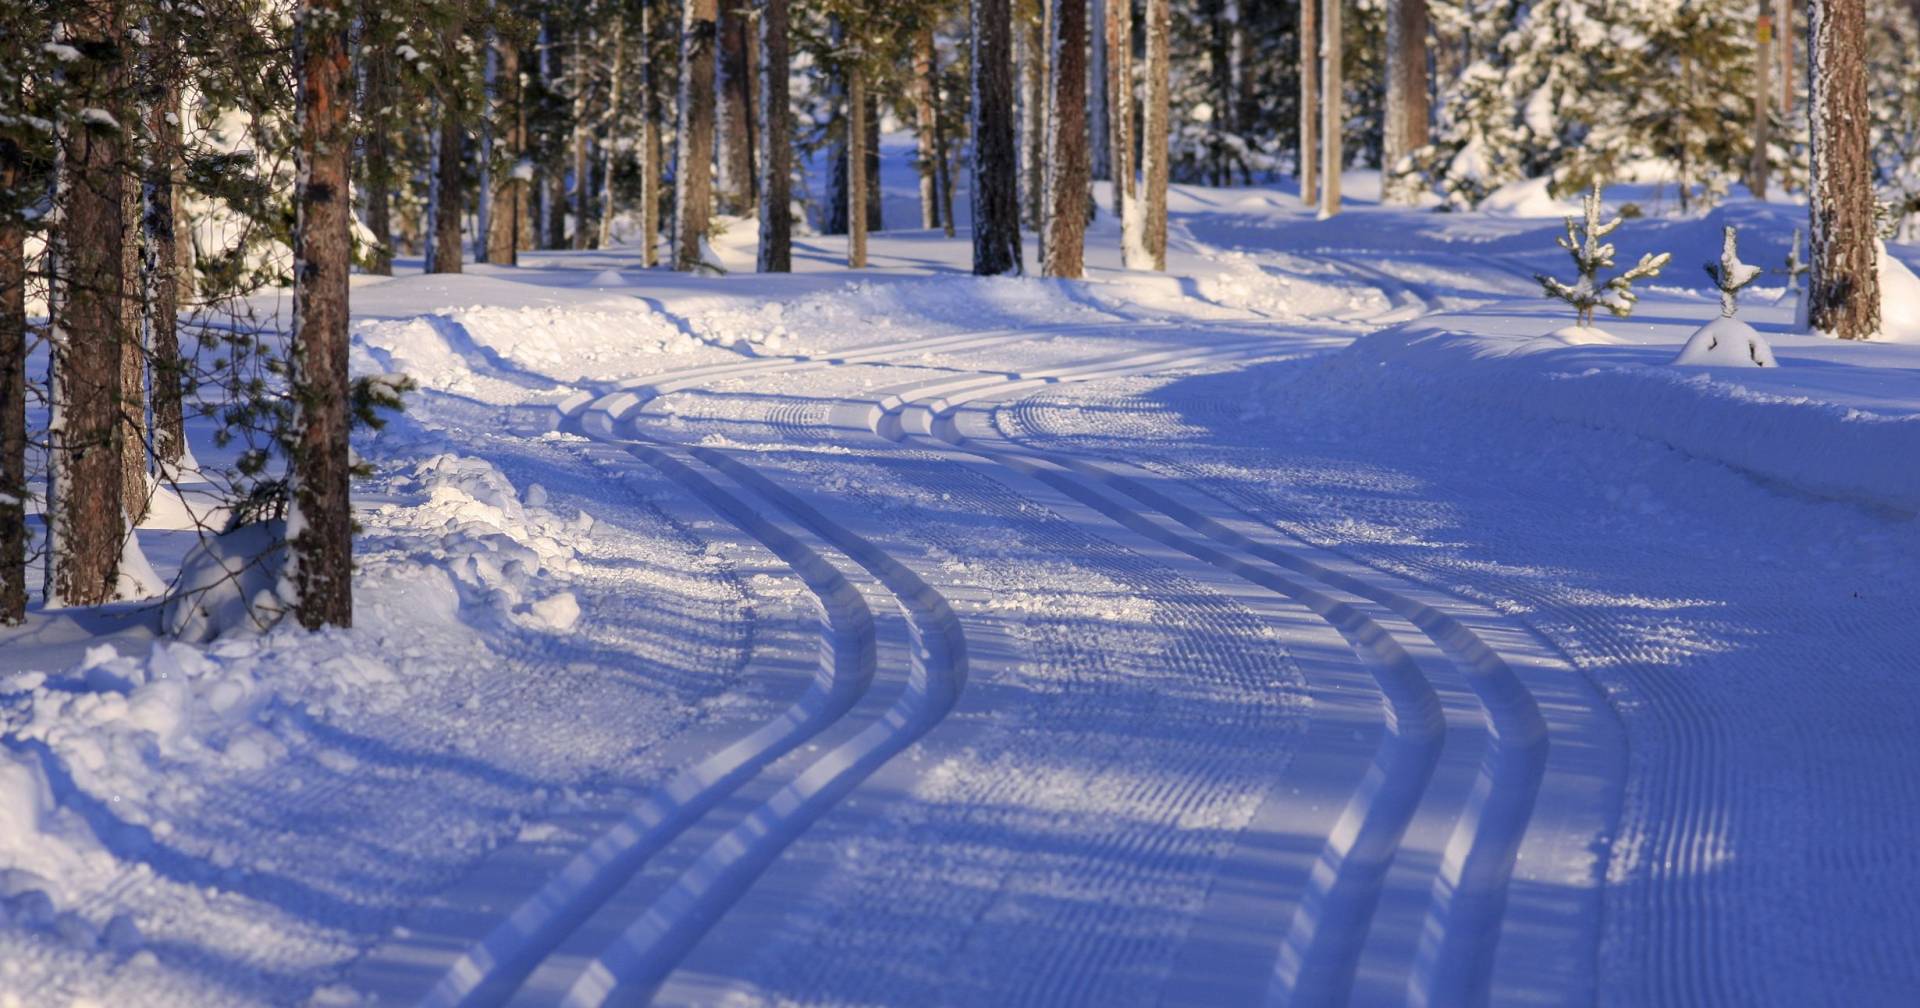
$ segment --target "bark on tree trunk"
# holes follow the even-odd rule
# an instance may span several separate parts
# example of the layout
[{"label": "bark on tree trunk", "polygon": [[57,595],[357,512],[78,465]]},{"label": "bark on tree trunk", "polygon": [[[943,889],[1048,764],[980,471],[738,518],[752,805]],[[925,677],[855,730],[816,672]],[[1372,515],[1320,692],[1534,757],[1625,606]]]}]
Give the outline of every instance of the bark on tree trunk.
[{"label": "bark on tree trunk", "polygon": [[648,0],[641,5],[640,52],[641,67],[640,72],[642,118],[640,148],[640,182],[642,253],[643,266],[652,267],[658,264],[660,187],[662,175],[660,137],[659,133],[660,111],[658,75],[653,58],[653,1]]},{"label": "bark on tree trunk", "polygon": [[[1112,180],[1113,172],[1108,106],[1108,60],[1107,25],[1109,0],[1090,0],[1090,44],[1088,112],[1090,132],[1090,170],[1092,178],[1098,180]],[[1130,4],[1132,0],[1114,0]]]},{"label": "bark on tree trunk", "polygon": [[881,133],[881,117],[879,95],[872,87],[871,77],[863,80],[863,88],[866,92],[864,155],[866,159],[866,229],[870,232],[884,230],[880,151]]},{"label": "bark on tree trunk", "polygon": [[701,268],[701,243],[708,233],[710,225],[715,106],[714,82],[716,30],[716,0],[686,0],[682,31],[681,84],[679,111],[675,229],[675,269],[689,271]]},{"label": "bark on tree trunk", "polygon": [[178,239],[175,228],[178,219],[177,180],[180,174],[183,147],[181,118],[179,42],[171,15],[154,18],[152,77],[147,99],[146,126],[150,141],[143,222],[148,255],[143,265],[152,392],[153,453],[166,467],[180,462],[185,450],[184,416],[185,370],[179,351],[177,326],[180,280]]},{"label": "bark on tree trunk", "polygon": [[[829,148],[828,197],[821,231],[827,235],[844,235],[848,228],[848,206],[847,183],[849,176],[847,161],[849,148],[848,130],[849,117],[847,103],[847,69],[835,63],[828,68],[827,91]],[[846,47],[845,23],[836,15],[829,18],[829,39],[831,47],[837,51]]]},{"label": "bark on tree trunk", "polygon": [[1319,216],[1323,219],[1336,215],[1341,207],[1341,177],[1343,166],[1342,146],[1344,127],[1342,65],[1342,0],[1325,0],[1322,12],[1322,63],[1321,67],[1322,99],[1321,147],[1323,156],[1321,168]]},{"label": "bark on tree trunk", "polygon": [[1038,232],[1042,227],[1045,184],[1046,58],[1046,29],[1043,17],[1021,19],[1023,90],[1021,105],[1022,141],[1022,210],[1026,225]]},{"label": "bark on tree trunk", "polygon": [[718,43],[717,61],[719,170],[716,187],[721,207],[727,213],[744,214],[752,211],[754,195],[753,163],[754,159],[751,92],[750,51],[747,36],[748,20],[739,8],[741,0],[724,0],[718,7],[717,33]]},{"label": "bark on tree trunk", "polygon": [[759,70],[760,199],[758,208],[760,229],[757,269],[762,272],[791,272],[791,150],[789,111],[789,41],[788,0],[758,0]]},{"label": "bark on tree trunk", "polygon": [[386,105],[391,101],[389,71],[382,60],[366,60],[366,76],[364,98],[368,120],[374,124],[365,137],[363,149],[367,224],[376,242],[371,257],[370,272],[376,275],[392,275],[393,245],[391,202],[392,167],[389,134],[377,117],[384,117]]},{"label": "bark on tree trunk", "polygon": [[1810,86],[1812,90],[1811,273],[1809,292],[1809,323],[1813,330],[1849,340],[1865,340],[1877,335],[1881,324],[1873,193],[1868,132],[1871,118],[1867,100],[1866,50],[1866,13],[1864,0],[1812,0],[1809,17]]},{"label": "bark on tree trunk", "polygon": [[1777,42],[1771,17],[1766,11],[1766,0],[1762,0],[1761,13],[1756,23],[1755,88],[1752,119],[1752,150],[1749,161],[1747,185],[1755,199],[1766,200],[1769,181],[1768,149],[1770,142],[1772,101],[1772,69]]},{"label": "bark on tree trunk", "polygon": [[[1387,88],[1382,162],[1390,174],[1403,159],[1427,144],[1429,132],[1428,64],[1427,39],[1429,18],[1427,0],[1391,0],[1387,17]],[[1385,185],[1383,193],[1388,203],[1411,204],[1417,201],[1418,189],[1415,185]]]},{"label": "bark on tree trunk", "polygon": [[1132,33],[1131,0],[1108,0],[1105,28],[1108,68],[1106,84],[1109,122],[1110,163],[1113,181],[1112,203],[1115,219],[1126,220],[1126,204],[1134,198],[1137,189],[1134,156],[1132,60]]},{"label": "bark on tree trunk", "polygon": [[1012,113],[1014,95],[1012,57],[1011,14],[1009,0],[972,0],[970,38],[973,153],[970,196],[973,239],[973,273],[980,275],[1018,274],[1022,271],[1019,233],[1018,160]]},{"label": "bark on tree trunk", "polygon": [[947,104],[942,90],[937,82],[934,96],[936,116],[936,132],[935,136],[937,183],[943,234],[950,238],[956,235],[956,223],[954,214],[951,146],[949,139]]},{"label": "bark on tree trunk", "polygon": [[1311,206],[1319,200],[1318,188],[1320,95],[1318,69],[1320,43],[1317,10],[1320,0],[1299,0],[1299,42],[1300,114],[1297,168],[1302,203]]},{"label": "bark on tree trunk", "polygon": [[462,273],[461,219],[463,212],[463,160],[461,154],[463,133],[451,108],[443,106],[436,153],[432,254],[425,270],[429,273]]},{"label": "bark on tree trunk", "polygon": [[[25,302],[26,273],[24,224],[13,206],[0,206],[0,627],[23,621],[27,603],[26,571],[28,530],[26,520],[27,486],[25,409],[27,392],[26,374],[27,340]],[[9,196],[24,187],[27,168],[22,150],[10,139],[0,136],[0,193]],[[21,87],[17,78],[0,94],[11,108],[23,108]]]},{"label": "bark on tree trunk", "polygon": [[494,46],[496,56],[493,118],[496,144],[505,156],[496,155],[489,161],[506,161],[506,171],[489,170],[490,191],[484,196],[491,204],[485,235],[486,261],[495,265],[517,265],[517,249],[525,183],[519,176],[519,162],[526,152],[519,80],[519,53],[516,45],[495,39]]},{"label": "bark on tree trunk", "polygon": [[1053,6],[1050,20],[1053,30],[1050,70],[1051,109],[1047,163],[1050,171],[1049,232],[1045,245],[1044,276],[1079,279],[1083,274],[1084,246],[1090,173],[1086,106],[1088,13],[1086,0],[1050,0]]},{"label": "bark on tree trunk", "polygon": [[920,179],[921,228],[932,229],[941,226],[937,172],[937,113],[934,97],[937,69],[937,57],[932,29],[927,27],[916,37],[914,53],[914,95],[918,156],[917,167]]},{"label": "bark on tree trunk", "polygon": [[[54,373],[50,510],[53,537],[50,601],[88,607],[110,601],[114,596],[125,526],[120,465],[121,347],[128,338],[122,310],[124,210],[123,136],[120,130],[74,121],[63,123],[58,248],[54,261],[61,293],[54,311],[53,369]],[[66,86],[92,107],[111,108],[125,87],[122,10],[117,0],[87,0],[67,20],[68,41],[84,55],[64,73]]]},{"label": "bark on tree trunk", "polygon": [[848,267],[863,268],[867,265],[868,160],[866,152],[868,104],[866,100],[864,70],[856,65],[848,69],[848,98],[849,116],[847,133],[850,139],[848,158]]},{"label": "bark on tree trunk", "polygon": [[[143,326],[145,294],[142,273],[146,249],[142,221],[142,188],[141,180],[128,170],[120,183],[123,230],[120,243],[122,285],[118,304],[123,337],[119,347],[121,378],[119,449],[123,507],[130,525],[137,525],[146,519],[150,501],[147,469],[146,366]],[[124,96],[113,107],[118,122],[129,123],[136,119],[135,105]],[[122,158],[137,164],[136,140],[126,139]]]},{"label": "bark on tree trunk", "polygon": [[[296,450],[291,469],[288,570],[296,619],[305,627],[348,626],[352,623],[348,349],[349,198],[347,180],[349,140],[349,95],[344,92],[349,64],[346,34],[350,20],[335,0],[301,0],[296,47],[299,132],[296,196],[294,329],[290,381],[295,407]],[[454,254],[459,250],[456,219]]]},{"label": "bark on tree trunk", "polygon": [[1231,182],[1228,162],[1228,136],[1233,130],[1232,111],[1234,106],[1230,57],[1231,30],[1225,0],[1204,0],[1202,11],[1207,24],[1207,66],[1212,114],[1208,126],[1208,178],[1211,185],[1223,186]]},{"label": "bark on tree trunk", "polygon": [[624,16],[616,14],[613,19],[614,54],[611,68],[607,110],[604,120],[607,132],[607,140],[599,145],[601,174],[599,215],[596,247],[604,248],[612,246],[615,209],[614,167],[611,138],[624,132],[625,123],[622,118],[624,97],[626,45]]},{"label": "bark on tree trunk", "polygon": [[1151,269],[1166,269],[1167,225],[1167,193],[1169,181],[1169,69],[1170,45],[1169,0],[1146,0],[1147,66],[1145,121],[1142,156],[1144,180],[1144,238]]},{"label": "bark on tree trunk", "polygon": [[576,29],[571,57],[573,99],[572,103],[573,121],[571,141],[572,175],[571,203],[573,226],[570,243],[573,250],[584,250],[590,247],[589,208],[592,191],[589,154],[591,134],[589,120],[591,85],[588,69],[589,53],[583,29]]},{"label": "bark on tree trunk", "polygon": [[1794,49],[1796,0],[1777,0],[1776,36],[1779,41],[1779,111],[1783,117],[1790,117],[1793,112],[1795,96],[1795,77],[1796,61]]}]

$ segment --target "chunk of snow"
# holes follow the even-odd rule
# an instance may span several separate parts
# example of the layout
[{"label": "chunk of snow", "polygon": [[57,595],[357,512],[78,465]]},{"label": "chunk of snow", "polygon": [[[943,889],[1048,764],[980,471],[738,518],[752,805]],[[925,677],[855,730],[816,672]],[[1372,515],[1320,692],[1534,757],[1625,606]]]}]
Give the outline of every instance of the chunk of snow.
[{"label": "chunk of snow", "polygon": [[1687,342],[1672,364],[1682,366],[1761,367],[1777,367],[1770,345],[1751,325],[1738,319],[1721,317],[1700,328]]},{"label": "chunk of snow", "polygon": [[529,608],[530,615],[536,619],[542,627],[556,632],[570,629],[578,622],[581,612],[576,596],[569,591],[558,593],[533,603]]}]

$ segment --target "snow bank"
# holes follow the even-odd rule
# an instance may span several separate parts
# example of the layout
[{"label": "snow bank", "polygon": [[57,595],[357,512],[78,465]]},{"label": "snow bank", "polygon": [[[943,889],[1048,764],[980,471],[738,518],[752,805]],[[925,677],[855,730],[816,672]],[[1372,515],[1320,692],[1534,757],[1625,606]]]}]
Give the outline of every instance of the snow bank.
[{"label": "snow bank", "polygon": [[569,583],[595,524],[588,515],[564,516],[545,508],[545,491],[533,484],[522,495],[496,467],[481,459],[442,454],[392,476],[371,490],[389,501],[362,513],[355,629],[314,634],[266,627],[244,617],[253,595],[271,591],[275,563],[228,575],[232,558],[257,552],[281,530],[269,524],[246,526],[202,551],[189,578],[228,584],[201,604],[170,608],[167,618],[210,644],[162,640],[93,646],[68,669],[0,675],[0,929],[27,929],[83,953],[130,951],[141,942],[133,919],[105,914],[118,901],[95,898],[122,880],[151,873],[148,855],[155,844],[222,868],[244,861],[246,844],[271,843],[271,836],[215,837],[184,827],[208,801],[265,790],[242,779],[268,780],[289,760],[314,757],[346,774],[352,757],[330,750],[313,754],[312,718],[387,716],[424,702],[460,702],[440,695],[445,675],[494,664],[474,629],[490,625],[539,635],[566,632],[582,617]]},{"label": "snow bank", "polygon": [[[1802,492],[1904,511],[1920,511],[1920,467],[1895,461],[1920,458],[1920,356],[1903,347],[1853,344],[1794,334],[1775,334],[1772,347],[1787,367],[1684,370],[1668,367],[1690,327],[1671,323],[1616,323],[1609,329],[1621,338],[1619,345],[1570,345],[1536,336],[1542,315],[1486,313],[1437,316],[1374,333],[1319,365],[1329,372],[1310,385],[1355,402],[1381,396],[1463,400],[1511,418],[1562,421],[1640,436]],[[1642,308],[1650,315],[1700,308],[1658,302]]]},{"label": "snow bank", "polygon": [[1882,306],[1882,336],[1886,339],[1903,342],[1920,342],[1920,279],[1903,263],[1889,254],[1883,243],[1879,249],[1879,276]]},{"label": "snow bank", "polygon": [[1673,363],[1682,366],[1764,367],[1777,366],[1770,344],[1750,325],[1735,318],[1722,317],[1700,328],[1687,342]]},{"label": "snow bank", "polygon": [[1554,198],[1549,192],[1550,178],[1540,177],[1508,183],[1488,194],[1480,203],[1478,209],[1488,215],[1528,219],[1533,218],[1560,218],[1579,215],[1582,211],[1578,203]]}]

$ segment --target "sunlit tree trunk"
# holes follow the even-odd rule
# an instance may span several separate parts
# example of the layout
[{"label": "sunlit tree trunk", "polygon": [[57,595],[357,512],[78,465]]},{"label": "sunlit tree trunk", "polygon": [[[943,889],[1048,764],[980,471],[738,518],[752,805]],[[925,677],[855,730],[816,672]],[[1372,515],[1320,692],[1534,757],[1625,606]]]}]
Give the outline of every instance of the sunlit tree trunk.
[{"label": "sunlit tree trunk", "polygon": [[716,187],[720,205],[726,213],[741,214],[751,212],[754,204],[754,122],[752,96],[752,50],[748,37],[748,20],[741,9],[745,5],[739,0],[724,0],[718,4],[716,78],[718,93],[717,115],[718,169]]},{"label": "sunlit tree trunk", "polygon": [[868,161],[866,153],[868,104],[866,100],[864,69],[856,65],[848,69],[848,126],[849,148],[847,160],[848,222],[848,267],[863,268],[867,265]]},{"label": "sunlit tree trunk", "polygon": [[[1429,131],[1428,63],[1427,39],[1429,23],[1427,0],[1391,0],[1387,13],[1387,88],[1383,134],[1382,176],[1390,175],[1402,160],[1427,144]],[[1408,204],[1416,201],[1418,187],[1406,185],[1386,185],[1383,177],[1383,197],[1386,202]]]},{"label": "sunlit tree trunk", "polygon": [[1317,12],[1320,0],[1299,0],[1298,15],[1300,100],[1299,143],[1297,166],[1302,203],[1311,206],[1318,202],[1320,87],[1318,68],[1320,39]]},{"label": "sunlit tree trunk", "polygon": [[1051,277],[1078,278],[1083,274],[1084,246],[1090,178],[1087,121],[1087,54],[1088,14],[1086,0],[1051,0],[1052,56],[1049,67],[1051,100],[1047,160],[1050,190],[1043,274]]},{"label": "sunlit tree trunk", "polygon": [[1342,0],[1324,0],[1322,19],[1321,105],[1323,114],[1321,125],[1321,144],[1322,154],[1319,216],[1324,219],[1337,214],[1341,206],[1341,176],[1344,165],[1342,147],[1344,123],[1342,64]]},{"label": "sunlit tree trunk", "polygon": [[973,273],[981,275],[1019,274],[1023,269],[1019,235],[1018,162],[1013,116],[1013,78],[1010,0],[972,0],[970,19],[970,53],[972,137],[971,198],[973,245]]},{"label": "sunlit tree trunk", "polygon": [[1877,335],[1881,325],[1872,169],[1869,157],[1870,112],[1867,97],[1865,0],[1812,0],[1809,19],[1810,86],[1812,99],[1811,264],[1808,322],[1813,330],[1848,340],[1865,340]]},{"label": "sunlit tree trunk", "polygon": [[760,180],[758,269],[762,272],[791,272],[791,131],[789,105],[789,35],[788,0],[758,0],[759,88]]},{"label": "sunlit tree trunk", "polygon": [[681,72],[676,166],[675,267],[680,270],[697,270],[703,265],[701,246],[710,229],[715,106],[714,88],[716,27],[716,0],[686,0],[681,37]]},{"label": "sunlit tree trunk", "polygon": [[1167,229],[1167,199],[1170,166],[1169,129],[1169,79],[1170,45],[1169,0],[1146,0],[1146,58],[1147,62],[1144,135],[1142,147],[1145,250],[1152,270],[1166,269]]},{"label": "sunlit tree trunk", "polygon": [[918,157],[916,166],[920,177],[921,228],[928,229],[939,227],[941,222],[938,188],[937,153],[937,110],[935,104],[937,56],[932,29],[927,27],[916,37],[914,46],[913,87]]}]

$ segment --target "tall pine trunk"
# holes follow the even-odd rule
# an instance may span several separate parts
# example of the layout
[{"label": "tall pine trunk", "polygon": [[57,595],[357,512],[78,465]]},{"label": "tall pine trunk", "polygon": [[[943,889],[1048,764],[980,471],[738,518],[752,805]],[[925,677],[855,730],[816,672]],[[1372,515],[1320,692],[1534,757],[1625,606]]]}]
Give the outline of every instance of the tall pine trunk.
[{"label": "tall pine trunk", "polygon": [[1811,274],[1809,293],[1809,325],[1815,331],[1850,340],[1863,340],[1876,336],[1881,326],[1873,188],[1868,133],[1871,118],[1867,98],[1865,0],[1812,0],[1809,17],[1809,68],[1812,99]]},{"label": "tall pine trunk", "polygon": [[661,159],[662,154],[659,130],[660,114],[659,85],[656,65],[653,60],[654,0],[646,0],[641,4],[640,51],[640,104],[642,120],[640,135],[640,184],[642,265],[650,268],[658,264],[660,192],[662,173]]},{"label": "tall pine trunk", "polygon": [[[1429,18],[1427,0],[1391,0],[1387,14],[1387,88],[1383,134],[1382,173],[1388,181],[1401,161],[1427,144],[1429,133],[1428,63],[1427,40]],[[1386,184],[1383,179],[1383,195],[1388,203],[1410,204],[1417,201],[1418,186],[1403,184]]]},{"label": "tall pine trunk", "polygon": [[[842,235],[847,233],[848,221],[847,207],[848,155],[849,148],[847,94],[847,69],[837,61],[828,66],[826,86],[826,101],[829,120],[827,128],[829,142],[828,197],[821,230],[825,235]],[[836,15],[829,18],[828,32],[830,46],[837,52],[846,46],[845,22]]]},{"label": "tall pine trunk", "polygon": [[701,246],[710,228],[715,107],[714,89],[716,26],[716,0],[686,0],[682,27],[675,225],[675,268],[686,272],[703,267]]},{"label": "tall pine trunk", "polygon": [[863,80],[863,88],[866,92],[864,155],[866,159],[866,227],[869,232],[884,230],[880,147],[881,139],[881,111],[878,91],[872,87],[873,79],[870,75]]},{"label": "tall pine trunk", "polygon": [[788,0],[758,0],[759,89],[760,178],[758,270],[762,272],[791,272],[791,136],[789,105],[789,43]]},{"label": "tall pine trunk", "polygon": [[1010,0],[972,0],[970,15],[970,58],[973,155],[971,167],[971,207],[974,273],[982,276],[1022,273],[1022,254],[1019,236],[1018,159],[1012,113],[1014,99]]},{"label": "tall pine trunk", "polygon": [[601,172],[599,217],[596,247],[605,248],[612,245],[615,210],[614,162],[612,137],[625,133],[623,114],[625,83],[626,33],[624,17],[616,13],[613,19],[612,29],[614,48],[608,95],[608,106],[605,118],[607,138],[599,147]]},{"label": "tall pine trunk", "polygon": [[426,269],[427,273],[461,273],[463,264],[461,233],[461,220],[464,210],[464,160],[462,156],[463,132],[451,102],[441,104],[435,151],[434,185],[431,246]]},{"label": "tall pine trunk", "polygon": [[[0,135],[0,259],[0,627],[23,621],[27,603],[26,571],[28,529],[26,519],[28,492],[26,449],[27,346],[25,228],[20,212],[12,203],[26,185],[27,165],[23,150],[11,139]],[[23,92],[17,78],[0,91],[8,107],[23,108]],[[16,39],[0,42],[7,57],[16,57]]]},{"label": "tall pine trunk", "polygon": [[849,115],[848,124],[849,148],[847,160],[848,222],[848,267],[863,268],[867,265],[868,170],[869,166],[866,153],[868,104],[866,98],[864,69],[856,63],[847,70]]},{"label": "tall pine trunk", "polygon": [[362,100],[370,127],[363,141],[363,197],[366,201],[367,225],[376,242],[371,255],[370,272],[376,275],[392,275],[393,249],[391,194],[393,175],[390,134],[383,124],[386,106],[392,101],[390,70],[383,59],[365,60],[365,80]]},{"label": "tall pine trunk", "polygon": [[[144,177],[133,170],[140,160],[138,134],[123,133],[122,157],[126,165],[119,187],[122,209],[120,314],[122,339],[120,343],[120,429],[118,440],[122,486],[121,500],[129,523],[135,526],[146,519],[150,502],[147,462],[147,375],[143,320],[145,300],[143,277],[145,242],[142,207]],[[141,118],[130,93],[125,93],[111,106],[119,123],[131,123]],[[152,68],[130,47],[122,58],[143,76]]]},{"label": "tall pine trunk", "polygon": [[184,406],[186,370],[179,351],[178,312],[181,281],[180,252],[176,227],[179,217],[178,185],[183,159],[178,23],[170,12],[153,18],[151,68],[145,115],[150,142],[144,192],[145,261],[143,265],[152,397],[152,441],[155,458],[169,469],[185,455]]},{"label": "tall pine trunk", "polygon": [[1318,68],[1320,42],[1317,10],[1320,0],[1298,0],[1299,73],[1300,87],[1297,169],[1302,203],[1311,206],[1318,201],[1320,87]]},{"label": "tall pine trunk", "polygon": [[[125,170],[121,129],[75,119],[62,124],[57,186],[58,218],[53,263],[60,294],[51,309],[54,386],[51,393],[49,514],[51,521],[49,602],[88,607],[114,598],[125,525],[120,459],[121,351],[129,338],[122,310]],[[122,10],[117,0],[88,0],[68,15],[68,42],[83,55],[63,70],[64,89],[90,108],[113,108],[126,87]]]},{"label": "tall pine trunk", "polygon": [[[302,0],[296,16],[295,68],[297,81],[298,135],[294,246],[294,327],[289,379],[295,410],[286,578],[296,618],[304,627],[348,626],[352,623],[348,351],[349,194],[348,187],[349,114],[347,29],[349,21],[335,0]],[[458,255],[457,223],[451,249]]]},{"label": "tall pine trunk", "polygon": [[1225,186],[1231,182],[1231,170],[1229,162],[1229,138],[1235,127],[1233,120],[1234,100],[1230,50],[1232,40],[1229,8],[1225,0],[1204,0],[1202,7],[1207,25],[1207,66],[1211,115],[1208,125],[1208,177],[1210,185]]},{"label": "tall pine trunk", "polygon": [[1155,270],[1166,269],[1167,227],[1167,200],[1170,168],[1169,125],[1170,20],[1169,0],[1148,0],[1145,11],[1147,73],[1142,158],[1144,180],[1144,250],[1149,260],[1145,265]]},{"label": "tall pine trunk", "polygon": [[956,223],[954,214],[951,146],[942,92],[937,81],[934,96],[936,114],[935,127],[936,177],[942,227],[945,237],[953,237],[956,233]]},{"label": "tall pine trunk", "polygon": [[1342,0],[1324,0],[1322,12],[1321,91],[1321,149],[1322,153],[1319,216],[1323,219],[1336,215],[1341,208],[1341,177],[1343,166],[1342,146],[1344,127],[1342,64]]},{"label": "tall pine trunk", "polygon": [[1755,75],[1752,114],[1752,149],[1749,159],[1746,182],[1750,192],[1757,200],[1766,200],[1769,181],[1769,167],[1768,150],[1770,142],[1773,97],[1771,81],[1775,50],[1778,44],[1771,17],[1767,9],[1767,0],[1761,0],[1755,49]]},{"label": "tall pine trunk", "polygon": [[915,110],[917,150],[917,168],[920,178],[921,229],[932,229],[940,226],[942,221],[938,193],[937,149],[938,115],[935,100],[937,81],[937,55],[933,32],[929,26],[919,33],[914,42],[914,80],[913,91]]},{"label": "tall pine trunk", "polygon": [[[519,164],[526,150],[520,84],[519,51],[515,44],[502,42],[495,38],[490,57],[494,62],[492,129],[495,145],[501,150],[488,159],[488,185],[482,198],[491,202],[484,237],[487,262],[496,265],[516,265],[526,182],[520,177]],[[503,160],[508,167],[505,172],[493,170],[492,164]]]},{"label": "tall pine trunk", "polygon": [[1051,101],[1047,159],[1050,189],[1048,230],[1042,272],[1049,277],[1076,278],[1082,277],[1090,168],[1087,123],[1087,54],[1088,14],[1086,0],[1052,0],[1052,58],[1049,65]]},{"label": "tall pine trunk", "polygon": [[1131,0],[1107,0],[1105,31],[1107,58],[1107,77],[1105,84],[1107,97],[1109,157],[1113,183],[1112,206],[1115,217],[1123,222],[1127,221],[1127,205],[1134,197],[1136,190],[1134,154],[1134,109],[1132,75],[1132,25]]},{"label": "tall pine trunk", "polygon": [[739,0],[725,0],[718,6],[716,79],[718,92],[717,120],[718,152],[717,193],[723,212],[744,215],[753,209],[755,184],[751,54],[748,37],[749,22]]},{"label": "tall pine trunk", "polygon": [[591,125],[589,121],[592,91],[588,66],[591,55],[583,28],[576,28],[571,55],[572,94],[571,167],[572,189],[570,194],[573,226],[570,243],[573,250],[584,250],[590,247],[592,233],[588,227],[590,202],[592,195],[590,157]]},{"label": "tall pine trunk", "polygon": [[[1089,90],[1090,166],[1091,178],[1098,180],[1113,180],[1108,101],[1107,8],[1112,0],[1090,0],[1090,35]],[[1116,0],[1130,3],[1132,0]]]},{"label": "tall pine trunk", "polygon": [[[1042,226],[1045,185],[1046,60],[1047,52],[1045,20],[1044,16],[1038,18],[1024,18],[1020,20],[1022,60],[1021,64],[1023,88],[1020,102],[1022,141],[1022,210],[1025,223],[1038,232]],[[1052,0],[1039,0],[1044,5]]]}]

